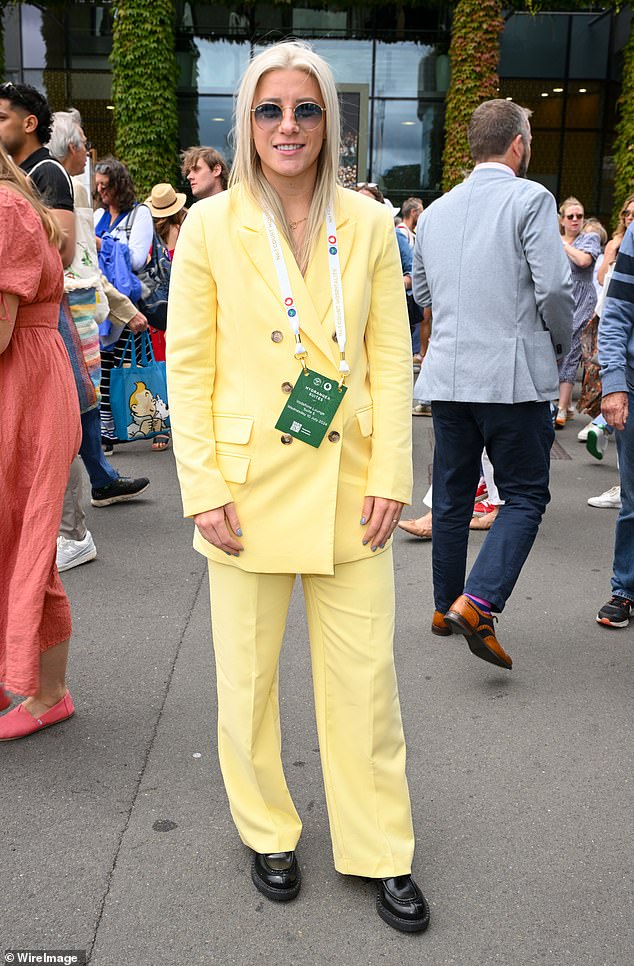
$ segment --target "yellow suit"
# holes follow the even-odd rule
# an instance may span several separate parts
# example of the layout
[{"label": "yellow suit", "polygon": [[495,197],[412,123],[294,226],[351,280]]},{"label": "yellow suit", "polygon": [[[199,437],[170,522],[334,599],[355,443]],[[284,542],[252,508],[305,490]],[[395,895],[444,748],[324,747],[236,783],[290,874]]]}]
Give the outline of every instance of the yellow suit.
[{"label": "yellow suit", "polygon": [[[347,393],[319,449],[296,440],[284,445],[275,424],[301,369],[293,355],[294,341],[282,305],[278,282],[260,210],[236,189],[194,204],[181,230],[172,270],[167,338],[170,412],[186,517],[235,501],[244,537],[244,554],[231,559],[196,535],[195,547],[211,559],[261,573],[293,572],[331,574],[335,564],[371,555],[371,548],[362,546],[359,520],[365,494],[410,502],[412,483],[411,444],[411,349],[403,282],[393,222],[387,209],[353,191],[338,189],[336,218],[342,271],[347,336],[346,357],[351,369]],[[285,241],[281,240],[308,356],[307,366],[337,380],[339,355],[334,326],[325,236],[319,238],[304,280]]]},{"label": "yellow suit", "polygon": [[[209,560],[219,711],[219,755],[232,813],[242,840],[258,853],[294,850],[302,827],[282,773],[277,685],[278,658],[295,573],[303,574],[311,649],[318,729],[336,868],[341,872],[380,878],[410,872],[414,837],[405,772],[405,752],[392,651],[394,608],[391,548],[374,553],[362,544],[361,510],[366,494],[408,503],[411,497],[411,348],[401,268],[392,218],[386,208],[349,190],[337,189],[336,214],[347,332],[348,390],[319,449],[276,431],[275,424],[300,372],[260,209],[238,188],[193,205],[181,231],[172,270],[167,341],[169,405],[185,515],[191,516],[235,501],[242,532],[243,554],[231,558],[196,534],[195,545]],[[304,279],[284,239],[282,245],[310,368],[337,381],[339,356],[334,329],[325,224]]]}]

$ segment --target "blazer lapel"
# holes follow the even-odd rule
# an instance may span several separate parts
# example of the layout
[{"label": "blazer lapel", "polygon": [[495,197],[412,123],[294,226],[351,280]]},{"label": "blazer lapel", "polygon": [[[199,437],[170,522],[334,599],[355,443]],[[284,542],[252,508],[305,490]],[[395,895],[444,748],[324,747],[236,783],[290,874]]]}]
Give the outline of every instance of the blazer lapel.
[{"label": "blazer lapel", "polygon": [[[339,356],[338,345],[331,339],[336,327],[332,310],[332,296],[329,263],[326,245],[325,228],[320,235],[306,276],[306,284],[311,294],[319,322],[330,343],[330,353],[338,362]],[[356,223],[350,218],[341,201],[342,192],[338,192],[339,203],[336,216],[337,238],[344,296],[345,302],[345,274],[353,248]]]},{"label": "blazer lapel", "polygon": [[[315,305],[315,295],[326,287],[330,300],[330,287],[325,245],[325,236],[322,242],[317,244],[316,256],[322,250],[325,263],[325,271],[313,286],[309,287],[301,273],[294,256],[284,238],[280,235],[286,265],[293,294],[299,316],[303,343],[311,342],[318,347],[327,358],[332,359],[333,355],[329,340],[331,335],[322,328],[321,319]],[[276,271],[263,222],[262,213],[258,207],[241,193],[239,210],[240,226],[238,230],[238,236],[254,267],[273,294],[279,307],[280,329],[284,320],[281,294]],[[311,366],[310,353],[310,345],[305,345],[309,352],[308,366]]]}]

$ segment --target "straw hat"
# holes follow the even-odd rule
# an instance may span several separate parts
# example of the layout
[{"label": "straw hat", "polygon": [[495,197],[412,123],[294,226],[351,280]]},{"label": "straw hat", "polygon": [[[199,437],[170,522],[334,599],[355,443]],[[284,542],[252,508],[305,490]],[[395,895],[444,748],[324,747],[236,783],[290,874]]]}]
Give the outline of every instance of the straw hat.
[{"label": "straw hat", "polygon": [[182,209],[186,201],[186,195],[183,193],[177,193],[171,185],[167,183],[161,183],[154,186],[149,197],[145,200],[144,204],[148,207],[155,218],[162,218],[175,214]]}]

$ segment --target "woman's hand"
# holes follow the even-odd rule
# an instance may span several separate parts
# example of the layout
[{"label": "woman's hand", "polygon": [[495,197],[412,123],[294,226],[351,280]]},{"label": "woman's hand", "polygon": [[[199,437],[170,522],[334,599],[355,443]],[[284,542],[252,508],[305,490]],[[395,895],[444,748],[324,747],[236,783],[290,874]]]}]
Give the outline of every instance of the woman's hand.
[{"label": "woman's hand", "polygon": [[361,525],[366,527],[362,542],[365,545],[370,544],[373,551],[380,547],[382,548],[393,533],[400,518],[404,504],[397,501],[378,497],[366,496],[364,499],[361,520]]},{"label": "woman's hand", "polygon": [[221,507],[194,515],[193,519],[199,531],[205,540],[228,555],[237,556],[244,548],[234,535],[241,537],[242,533],[234,502],[231,502]]}]

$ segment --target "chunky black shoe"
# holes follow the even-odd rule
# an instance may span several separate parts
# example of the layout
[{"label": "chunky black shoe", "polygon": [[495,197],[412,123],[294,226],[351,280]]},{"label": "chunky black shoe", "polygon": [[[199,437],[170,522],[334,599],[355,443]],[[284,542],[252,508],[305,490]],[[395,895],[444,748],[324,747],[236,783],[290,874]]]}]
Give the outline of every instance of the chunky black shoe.
[{"label": "chunky black shoe", "polygon": [[430,911],[426,899],[410,875],[403,875],[392,878],[378,880],[377,909],[378,914],[387,924],[400,931],[407,932],[415,932],[427,930],[430,919]]},{"label": "chunky black shoe", "polygon": [[119,477],[118,479],[107,485],[101,488],[93,488],[91,492],[91,505],[97,507],[101,507],[133,499],[149,488],[150,482],[148,478],[133,478]]},{"label": "chunky black shoe", "polygon": [[596,619],[599,624],[612,627],[619,628],[628,627],[634,606],[634,602],[627,598],[613,594],[611,598],[599,611]]},{"label": "chunky black shoe", "polygon": [[259,891],[269,899],[273,901],[283,902],[292,900],[299,894],[301,882],[301,874],[294,851],[292,851],[267,854],[254,853],[251,872],[254,884]]}]

